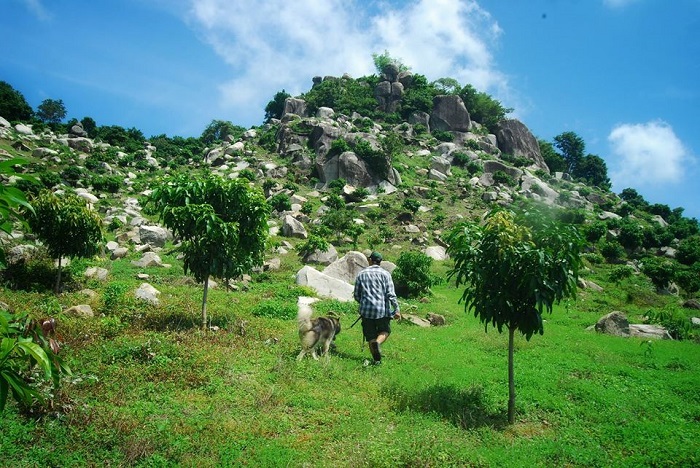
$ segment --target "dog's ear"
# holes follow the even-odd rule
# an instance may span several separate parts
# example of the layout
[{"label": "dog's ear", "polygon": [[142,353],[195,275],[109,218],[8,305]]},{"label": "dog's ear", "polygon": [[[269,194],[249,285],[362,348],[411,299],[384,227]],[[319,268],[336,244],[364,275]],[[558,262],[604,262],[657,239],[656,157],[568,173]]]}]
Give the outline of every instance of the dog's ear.
[{"label": "dog's ear", "polygon": [[332,310],[330,311],[329,311],[327,315],[330,317],[338,319],[340,319],[340,316],[336,311]]}]

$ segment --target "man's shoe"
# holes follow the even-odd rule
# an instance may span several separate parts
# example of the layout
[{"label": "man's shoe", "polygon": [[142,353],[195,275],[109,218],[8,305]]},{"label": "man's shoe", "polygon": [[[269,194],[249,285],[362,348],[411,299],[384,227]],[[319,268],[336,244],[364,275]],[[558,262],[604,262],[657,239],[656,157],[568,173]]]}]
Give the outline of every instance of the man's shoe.
[{"label": "man's shoe", "polygon": [[375,363],[380,362],[382,357],[379,343],[375,341],[371,341],[373,342],[369,342],[369,348]]}]

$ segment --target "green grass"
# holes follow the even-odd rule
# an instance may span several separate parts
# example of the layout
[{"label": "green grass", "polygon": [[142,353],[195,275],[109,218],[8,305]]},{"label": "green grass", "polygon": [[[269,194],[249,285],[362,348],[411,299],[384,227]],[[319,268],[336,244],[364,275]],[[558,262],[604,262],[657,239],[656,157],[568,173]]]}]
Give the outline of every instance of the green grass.
[{"label": "green grass", "polygon": [[[430,312],[446,315],[448,326],[423,329],[404,323],[394,323],[392,336],[384,347],[384,365],[363,367],[369,352],[362,346],[360,326],[349,328],[355,317],[354,306],[326,300],[315,305],[322,314],[334,309],[345,325],[330,361],[296,360],[299,348],[295,319],[254,315],[260,304],[294,305],[297,294],[310,292],[292,284],[299,259],[291,254],[283,258],[283,271],[256,276],[247,289],[228,292],[222,287],[209,292],[209,313],[218,332],[199,331],[201,286],[184,282],[181,269],[150,271],[161,294],[160,306],[143,306],[127,296],[110,299],[112,308],[102,317],[105,291],[120,289],[108,284],[92,284],[100,296],[92,301],[97,317],[89,320],[58,316],[65,346],[62,352],[74,372],[48,409],[38,417],[25,417],[12,401],[0,420],[0,466],[579,466],[694,466],[700,463],[697,441],[700,434],[700,347],[692,341],[656,341],[652,343],[600,335],[586,329],[603,314],[626,305],[632,310],[661,306],[665,298],[641,295],[646,283],[634,280],[615,289],[605,284],[603,272],[594,279],[607,288],[603,293],[581,292],[579,300],[556,308],[547,319],[544,336],[516,340],[515,369],[517,400],[516,424],[507,426],[507,337],[484,327],[457,303],[460,291],[447,284],[437,286],[428,302],[411,301],[403,307],[421,316]],[[4,290],[2,298],[16,310],[39,314],[80,302],[76,292],[53,298],[44,294]],[[113,280],[135,287],[138,268],[123,260],[112,265]],[[437,263],[435,273],[444,273],[447,267]]]}]

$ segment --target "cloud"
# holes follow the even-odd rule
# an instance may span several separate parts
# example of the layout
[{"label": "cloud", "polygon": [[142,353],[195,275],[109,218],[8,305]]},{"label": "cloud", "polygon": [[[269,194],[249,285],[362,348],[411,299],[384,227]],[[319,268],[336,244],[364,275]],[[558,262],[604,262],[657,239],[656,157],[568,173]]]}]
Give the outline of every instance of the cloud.
[{"label": "cloud", "polygon": [[20,0],[30,12],[36,16],[39,20],[43,21],[47,21],[51,19],[51,16],[46,8],[42,5],[41,0]]},{"label": "cloud", "polygon": [[639,0],[603,0],[603,3],[606,7],[614,9],[620,9],[625,7],[631,4],[639,2]]},{"label": "cloud", "polygon": [[617,170],[612,172],[611,179],[616,186],[623,187],[644,185],[655,186],[674,184],[682,180],[688,163],[691,163],[693,159],[688,150],[674,132],[670,125],[662,121],[652,121],[647,123],[635,124],[622,124],[615,127],[611,132],[608,137]]},{"label": "cloud", "polygon": [[352,0],[270,0],[263,2],[252,0],[190,0],[187,22],[197,33],[231,68],[232,78],[219,86],[222,98],[221,106],[242,115],[261,114],[266,103],[282,88],[294,96],[309,89],[313,76],[349,74],[354,77],[375,73],[371,55],[387,51],[408,65],[419,64],[421,69],[415,71],[433,80],[443,77],[452,77],[464,84],[469,83],[502,99],[510,93],[507,77],[496,68],[491,49],[503,32],[497,22],[474,0],[421,0],[396,3]]}]

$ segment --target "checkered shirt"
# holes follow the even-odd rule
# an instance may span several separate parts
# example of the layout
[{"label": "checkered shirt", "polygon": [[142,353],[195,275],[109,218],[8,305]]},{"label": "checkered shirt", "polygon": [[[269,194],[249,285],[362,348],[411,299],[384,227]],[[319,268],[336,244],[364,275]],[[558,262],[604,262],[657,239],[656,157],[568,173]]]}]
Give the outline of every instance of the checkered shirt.
[{"label": "checkered shirt", "polygon": [[362,317],[372,319],[391,317],[399,310],[399,307],[393,281],[389,272],[377,265],[372,265],[360,272],[356,279],[354,290],[354,298],[359,304],[359,312]]}]

